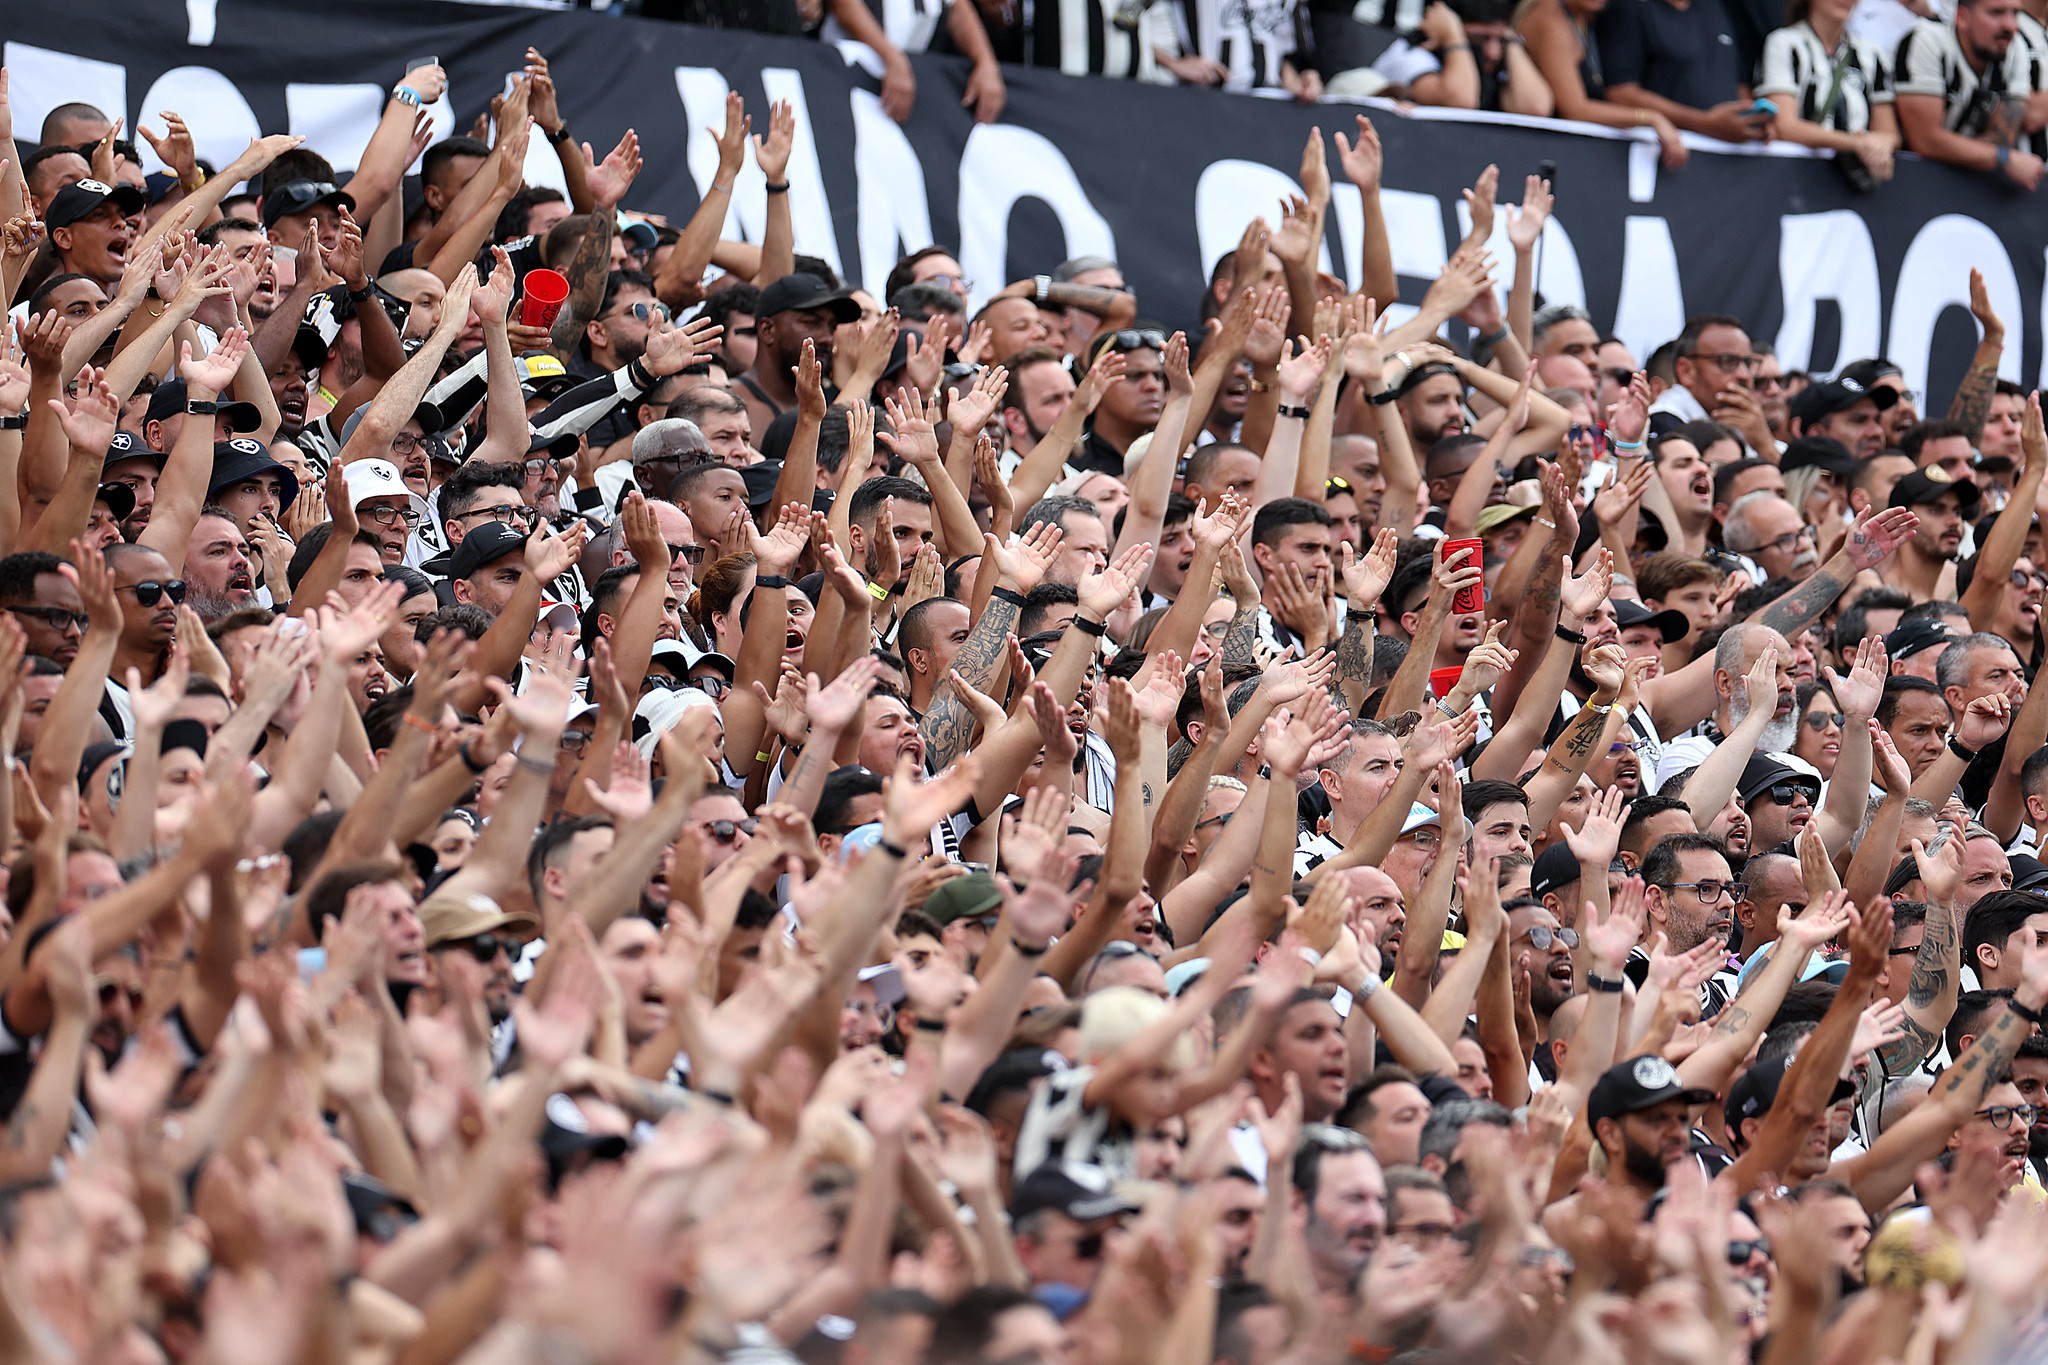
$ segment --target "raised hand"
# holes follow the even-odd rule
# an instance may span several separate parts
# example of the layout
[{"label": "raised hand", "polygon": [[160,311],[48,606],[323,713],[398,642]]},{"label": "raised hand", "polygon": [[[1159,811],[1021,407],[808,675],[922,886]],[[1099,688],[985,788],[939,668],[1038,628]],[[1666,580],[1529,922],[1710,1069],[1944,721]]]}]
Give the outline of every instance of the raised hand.
[{"label": "raised hand", "polygon": [[1332,345],[1331,337],[1322,336],[1312,345],[1295,352],[1292,343],[1287,343],[1278,366],[1278,376],[1284,395],[1306,403],[1314,393],[1328,367]]},{"label": "raised hand", "polygon": [[479,284],[470,297],[471,310],[480,322],[486,325],[503,325],[507,319],[516,284],[515,274],[507,253],[502,247],[492,246],[491,253],[495,263],[489,279]]},{"label": "raised hand", "polygon": [[930,781],[920,780],[915,761],[908,754],[902,756],[884,791],[884,838],[890,843],[906,848],[923,841],[934,824],[961,810],[971,796],[980,774],[979,759],[970,752]]},{"label": "raised hand", "polygon": [[1315,692],[1325,688],[1336,667],[1335,655],[1327,650],[1320,650],[1303,659],[1294,660],[1267,670],[1263,677],[1262,686],[1267,698],[1275,708],[1288,706]]},{"label": "raised hand", "polygon": [[1992,694],[1972,700],[1957,723],[1957,741],[1966,748],[1980,750],[1997,740],[2010,726],[2013,714],[2011,702],[2002,694]]},{"label": "raised hand", "polygon": [[597,208],[606,212],[617,208],[643,167],[637,132],[629,128],[612,151],[599,163],[590,144],[580,144],[585,166],[585,181]]},{"label": "raised hand", "polygon": [[894,395],[884,399],[884,408],[894,432],[874,431],[874,438],[886,444],[893,453],[921,468],[935,463],[942,457],[936,434],[938,399],[933,400],[930,411],[914,398],[900,404]]},{"label": "raised hand", "polygon": [[92,455],[104,455],[115,433],[120,412],[120,403],[116,395],[103,385],[104,372],[86,364],[77,375],[75,396],[68,400],[54,397],[49,400],[49,405],[74,450]]},{"label": "raised hand", "polygon": [[1077,589],[1081,609],[1101,619],[1113,614],[1137,589],[1144,580],[1156,548],[1147,542],[1127,549],[1102,571],[1082,578]]},{"label": "raised hand", "polygon": [[1775,912],[1780,937],[1791,950],[1809,954],[1838,936],[1849,923],[1847,892],[1837,889],[1806,909],[1803,914],[1794,915],[1788,906],[1780,905]]},{"label": "raised hand", "polygon": [[1376,534],[1371,546],[1363,556],[1357,556],[1348,541],[1341,546],[1340,575],[1350,607],[1361,610],[1369,609],[1379,602],[1394,573],[1399,543],[1398,536],[1391,528],[1382,528]]},{"label": "raised hand", "polygon": [[1489,622],[1484,639],[1467,657],[1461,674],[1452,691],[1468,704],[1471,699],[1488,690],[1514,666],[1520,652],[1501,644],[1501,637],[1508,623],[1497,620]]},{"label": "raised hand", "polygon": [[1009,385],[1007,370],[997,367],[980,369],[972,387],[959,391],[952,402],[948,415],[956,430],[981,431],[1000,407]]},{"label": "raised hand", "polygon": [[1528,252],[1533,249],[1552,210],[1553,200],[1550,184],[1546,179],[1532,174],[1526,178],[1524,198],[1520,206],[1509,206],[1508,211],[1507,236],[1517,252]]},{"label": "raised hand", "polygon": [[814,729],[822,733],[839,734],[860,714],[862,707],[878,681],[881,664],[870,655],[864,655],[849,666],[828,684],[821,684],[817,673],[809,674],[805,681],[805,710]]},{"label": "raised hand", "polygon": [[1472,225],[1466,240],[1484,242],[1491,236],[1495,220],[1499,178],[1499,167],[1490,163],[1480,174],[1472,188],[1461,193],[1470,213]]},{"label": "raised hand", "polygon": [[[1609,406],[1607,421],[1609,435],[1619,445],[1627,446],[1641,442],[1648,423],[1648,413],[1652,400],[1647,375],[1639,370],[1632,379],[1628,388],[1618,400]],[[1622,453],[1626,455],[1642,455],[1640,450]]]},{"label": "raised hand", "polygon": [[752,139],[756,163],[769,184],[787,184],[786,174],[795,136],[796,122],[791,101],[778,100],[771,103],[769,133],[765,140],[756,134]]},{"label": "raised hand", "polygon": [[1775,710],[1778,697],[1777,670],[1778,658],[1776,644],[1767,642],[1743,678],[1746,699],[1750,714],[1768,718]]},{"label": "raised hand", "polygon": [[1848,537],[1841,551],[1857,571],[1874,568],[1910,538],[1918,523],[1918,516],[1906,508],[1887,508],[1882,510],[1867,507],[1856,515]]},{"label": "raised hand", "polygon": [[1382,147],[1376,131],[1364,114],[1356,116],[1357,137],[1355,143],[1348,141],[1341,130],[1333,134],[1339,165],[1352,183],[1367,193],[1376,193],[1379,189],[1384,159]]},{"label": "raised hand", "polygon": [[218,345],[204,357],[194,358],[191,342],[180,342],[179,373],[193,389],[204,388],[214,395],[227,391],[249,346],[248,333],[237,325],[220,337]]},{"label": "raised hand", "polygon": [[1569,822],[1561,822],[1561,830],[1567,847],[1583,868],[1607,868],[1617,855],[1625,802],[1620,787],[1609,787],[1598,792],[1587,807],[1579,827],[1575,830]]},{"label": "raised hand", "polygon": [[1609,595],[1613,582],[1614,562],[1612,552],[1603,547],[1596,550],[1594,561],[1584,575],[1573,575],[1568,557],[1564,565],[1564,575],[1560,588],[1560,601],[1564,610],[1582,621],[1590,616]]},{"label": "raised hand", "polygon": [[1582,940],[1595,962],[1607,966],[1610,976],[1619,974],[1626,963],[1631,951],[1640,939],[1647,915],[1642,880],[1637,876],[1630,876],[1624,883],[1609,912],[1603,917],[1592,900],[1584,902],[1580,921]]}]

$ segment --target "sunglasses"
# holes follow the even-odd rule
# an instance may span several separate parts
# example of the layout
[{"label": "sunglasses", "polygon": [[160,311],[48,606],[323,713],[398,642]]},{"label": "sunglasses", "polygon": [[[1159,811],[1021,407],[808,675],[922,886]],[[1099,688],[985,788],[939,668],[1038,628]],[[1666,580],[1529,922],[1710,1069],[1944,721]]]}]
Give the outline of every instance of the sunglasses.
[{"label": "sunglasses", "polygon": [[1352,486],[1347,480],[1338,476],[1331,476],[1326,479],[1326,496],[1332,492],[1353,492]]},{"label": "sunglasses", "polygon": [[173,579],[168,581],[145,580],[131,586],[117,589],[124,592],[132,592],[141,606],[153,607],[163,598],[167,597],[172,604],[182,604],[186,598],[187,584],[183,579]]},{"label": "sunglasses", "polygon": [[1831,725],[1838,729],[1844,728],[1846,719],[1842,712],[1811,711],[1804,718],[1804,724],[1817,733],[1824,733]]},{"label": "sunglasses", "polygon": [[1771,1245],[1767,1237],[1751,1240],[1731,1240],[1727,1245],[1726,1252],[1728,1263],[1732,1268],[1747,1265],[1754,1256],[1760,1254],[1768,1260],[1771,1256]]},{"label": "sunglasses", "polygon": [[719,845],[733,845],[741,833],[751,836],[758,829],[758,820],[751,818],[740,821],[720,820],[708,822],[703,827],[706,833]]},{"label": "sunglasses", "polygon": [[1097,1259],[1104,1252],[1105,1234],[1099,1231],[1078,1237],[1073,1244],[1073,1254],[1076,1259],[1085,1261]]},{"label": "sunglasses", "polygon": [[1143,329],[1122,329],[1113,334],[1112,347],[1121,353],[1141,349],[1162,349],[1167,341],[1166,335],[1160,330],[1147,328]]},{"label": "sunglasses", "polygon": [[486,933],[441,945],[448,948],[466,948],[479,964],[490,964],[501,951],[509,958],[517,958],[521,946],[513,938]]},{"label": "sunglasses", "polygon": [[63,609],[39,607],[18,607],[7,609],[14,614],[42,620],[56,630],[63,631],[72,626],[82,633],[89,627],[90,615],[80,612],[71,612]]},{"label": "sunglasses", "polygon": [[1787,806],[1792,805],[1799,797],[1804,797],[1811,803],[1812,795],[1806,786],[1795,783],[1772,784],[1759,795],[1766,796],[1774,803]]},{"label": "sunglasses", "polygon": [[1551,948],[1554,943],[1560,943],[1568,949],[1576,949],[1579,945],[1579,935],[1571,928],[1552,929],[1547,926],[1533,925],[1527,930],[1527,936],[1532,947],[1540,951],[1545,951]]},{"label": "sunglasses", "polygon": [[693,566],[701,564],[707,551],[703,545],[684,545],[668,544],[667,548],[672,557]]},{"label": "sunglasses", "polygon": [[1233,811],[1206,820],[1200,821],[1193,827],[1197,830],[1211,826],[1227,826],[1235,812]]}]

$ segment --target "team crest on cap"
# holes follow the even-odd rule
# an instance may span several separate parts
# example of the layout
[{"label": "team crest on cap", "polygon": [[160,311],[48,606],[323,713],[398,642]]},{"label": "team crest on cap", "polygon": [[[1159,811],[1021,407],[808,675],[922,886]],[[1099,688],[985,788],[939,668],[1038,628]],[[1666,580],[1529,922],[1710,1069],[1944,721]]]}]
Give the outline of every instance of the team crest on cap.
[{"label": "team crest on cap", "polygon": [[74,183],[79,188],[96,194],[107,195],[113,193],[112,186],[90,179],[83,179]]},{"label": "team crest on cap", "polygon": [[1632,1068],[1632,1077],[1639,1086],[1647,1090],[1660,1089],[1677,1083],[1676,1073],[1668,1061],[1659,1056],[1645,1056],[1636,1060]]},{"label": "team crest on cap", "polygon": [[247,437],[236,437],[229,440],[226,444],[239,455],[259,455],[263,453],[263,446],[255,440]]}]

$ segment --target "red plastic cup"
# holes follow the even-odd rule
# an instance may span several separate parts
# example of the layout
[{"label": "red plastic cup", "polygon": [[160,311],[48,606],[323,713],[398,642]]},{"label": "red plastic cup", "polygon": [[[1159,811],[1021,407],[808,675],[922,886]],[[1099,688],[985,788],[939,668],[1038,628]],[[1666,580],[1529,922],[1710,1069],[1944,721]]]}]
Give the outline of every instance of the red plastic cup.
[{"label": "red plastic cup", "polygon": [[1432,695],[1440,701],[1447,697],[1462,675],[1463,665],[1431,670],[1429,677],[1429,684]]},{"label": "red plastic cup", "polygon": [[528,273],[525,277],[520,319],[523,325],[542,328],[551,328],[569,293],[569,284],[565,276],[551,269],[539,268]]},{"label": "red plastic cup", "polygon": [[[1441,542],[1440,562],[1447,560],[1459,550],[1468,548],[1471,552],[1459,567],[1471,567],[1483,564],[1484,544],[1480,539],[1447,539]],[[1484,587],[1481,583],[1456,591],[1452,605],[1452,612],[1462,615],[1476,613],[1484,608]]]}]

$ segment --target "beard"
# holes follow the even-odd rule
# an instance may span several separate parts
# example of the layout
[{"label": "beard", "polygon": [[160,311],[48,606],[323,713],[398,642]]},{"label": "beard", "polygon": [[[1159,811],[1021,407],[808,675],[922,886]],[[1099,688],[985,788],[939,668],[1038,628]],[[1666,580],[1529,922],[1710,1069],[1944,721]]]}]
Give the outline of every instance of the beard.
[{"label": "beard", "polygon": [[[1780,717],[1774,716],[1765,726],[1758,743],[1759,751],[1790,752],[1797,738],[1798,718],[1795,713]],[[1729,705],[1730,718],[1733,726],[1739,727],[1751,712],[1746,694],[1745,694],[1731,697]]]},{"label": "beard", "polygon": [[1639,1145],[1624,1132],[1623,1137],[1623,1165],[1630,1175],[1653,1189],[1662,1188],[1666,1181],[1666,1171],[1656,1151]]},{"label": "beard", "polygon": [[225,591],[217,596],[195,580],[188,580],[188,594],[187,603],[203,621],[210,623],[254,602],[253,594],[244,594],[246,601],[236,601],[233,591]]}]

